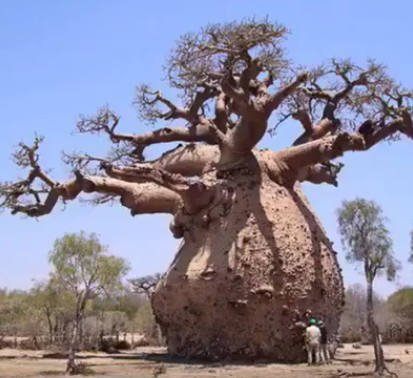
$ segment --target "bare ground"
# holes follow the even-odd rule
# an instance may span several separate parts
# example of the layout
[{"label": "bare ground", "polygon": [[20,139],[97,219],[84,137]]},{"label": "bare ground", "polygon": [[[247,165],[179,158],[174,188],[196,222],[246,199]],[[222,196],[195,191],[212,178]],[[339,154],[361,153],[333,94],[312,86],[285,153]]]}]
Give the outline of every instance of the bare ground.
[{"label": "bare ground", "polygon": [[[374,367],[372,346],[364,346],[360,349],[353,349],[350,345],[346,345],[344,349],[340,349],[332,365],[326,366],[309,367],[305,364],[297,365],[262,364],[246,365],[228,365],[220,363],[208,364],[172,360],[167,357],[162,349],[145,348],[119,355],[110,356],[103,354],[84,353],[80,354],[81,361],[90,367],[96,372],[89,377],[125,378],[133,377],[148,378],[157,377],[166,378],[212,378],[216,377],[253,378],[268,378],[276,376],[288,378],[311,377],[330,378],[337,377],[340,372],[366,373],[367,378]],[[65,365],[65,359],[51,359],[43,358],[44,352],[21,351],[6,349],[0,351],[0,378],[28,377],[37,378],[44,377],[53,378],[63,376]],[[411,378],[413,369],[413,345],[390,345],[384,347],[385,356],[388,361],[388,367],[402,378]]]}]

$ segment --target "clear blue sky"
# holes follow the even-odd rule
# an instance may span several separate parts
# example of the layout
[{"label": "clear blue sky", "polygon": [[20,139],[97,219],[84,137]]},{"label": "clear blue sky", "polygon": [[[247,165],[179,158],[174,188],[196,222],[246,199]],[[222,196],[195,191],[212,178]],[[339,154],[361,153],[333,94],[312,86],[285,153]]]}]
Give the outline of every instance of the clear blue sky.
[{"label": "clear blue sky", "polygon": [[[331,57],[350,57],[359,62],[372,56],[388,65],[393,75],[413,88],[413,74],[411,66],[411,52],[413,3],[408,1],[337,1],[325,0],[277,1],[211,0],[207,2],[192,1],[82,0],[61,1],[51,0],[0,0],[0,179],[15,178],[17,172],[9,158],[13,145],[23,139],[29,143],[35,131],[46,136],[46,142],[42,150],[42,163],[53,168],[56,179],[63,180],[69,172],[59,161],[61,149],[87,148],[96,153],[104,151],[108,144],[104,138],[93,139],[70,135],[79,113],[92,113],[100,106],[108,102],[122,117],[122,128],[127,131],[142,132],[148,127],[140,124],[131,105],[135,85],[145,81],[166,92],[165,83],[161,81],[163,61],[176,38],[184,32],[195,30],[209,22],[223,22],[254,15],[262,16],[266,14],[290,28],[293,33],[286,45],[291,58],[302,64],[313,65]],[[58,209],[53,214],[38,221],[31,219],[25,220],[5,214],[0,217],[0,286],[28,288],[33,278],[45,277],[49,269],[46,256],[54,240],[65,232],[92,231],[99,233],[112,252],[128,258],[133,268],[131,275],[136,276],[165,270],[174,255],[177,244],[167,229],[168,216],[143,216],[131,218],[127,210],[119,206],[92,208],[73,202],[63,212]],[[409,232],[413,225],[411,198],[412,178],[413,142],[405,141],[392,145],[382,145],[369,152],[349,154],[344,160],[346,166],[340,177],[340,188],[305,185],[305,190],[331,238],[335,241],[344,270],[346,284],[361,281],[362,277],[345,263],[336,229],[335,210],[343,200],[361,196],[375,200],[381,204],[391,221],[390,229],[395,242],[395,250],[404,267],[399,284],[412,284],[412,267],[406,264],[409,246]],[[260,144],[277,150],[288,145],[300,130],[296,124],[286,124],[276,138],[267,137]],[[396,287],[382,280],[376,288],[386,295]],[[152,147],[149,156],[155,158],[163,149],[159,147]]]}]

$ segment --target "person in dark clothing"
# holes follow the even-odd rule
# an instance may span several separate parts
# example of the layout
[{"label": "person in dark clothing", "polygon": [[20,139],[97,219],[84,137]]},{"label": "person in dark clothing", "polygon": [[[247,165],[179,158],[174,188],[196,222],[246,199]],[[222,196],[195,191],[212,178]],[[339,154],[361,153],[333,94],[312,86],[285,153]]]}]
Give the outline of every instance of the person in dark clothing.
[{"label": "person in dark clothing", "polygon": [[311,310],[307,310],[303,315],[304,319],[304,321],[308,327],[310,324],[310,320],[313,318]]},{"label": "person in dark clothing", "polygon": [[331,363],[330,358],[328,346],[328,333],[325,325],[322,320],[319,320],[318,325],[319,328],[321,333],[320,344],[320,362],[329,364]]}]

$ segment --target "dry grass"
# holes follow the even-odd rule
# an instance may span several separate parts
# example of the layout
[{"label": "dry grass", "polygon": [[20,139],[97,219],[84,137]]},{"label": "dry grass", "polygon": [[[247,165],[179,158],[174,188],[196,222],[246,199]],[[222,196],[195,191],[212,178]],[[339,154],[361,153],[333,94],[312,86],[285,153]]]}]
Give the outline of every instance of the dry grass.
[{"label": "dry grass", "polygon": [[[355,372],[361,373],[371,371],[373,367],[373,350],[368,345],[356,350],[347,344],[345,348],[340,350],[334,363],[329,366],[308,367],[304,365],[279,365],[275,364],[263,365],[233,365],[211,364],[206,365],[174,363],[163,361],[160,357],[152,360],[144,357],[146,353],[162,352],[162,349],[150,348],[143,348],[123,355],[109,356],[99,353],[81,353],[82,362],[91,367],[97,373],[92,377],[119,378],[129,378],[138,376],[142,378],[152,378],[156,376],[163,378],[222,378],[226,377],[241,378],[272,378],[276,376],[288,378],[303,378],[307,377],[332,378],[340,371]],[[10,350],[0,350],[0,378],[17,378],[28,377],[37,378],[46,377],[50,378],[61,377],[65,369],[66,360],[41,359],[42,353]],[[384,347],[386,358],[392,361],[388,363],[389,367],[398,374],[400,378],[411,378],[413,369],[413,346],[392,345]]]}]

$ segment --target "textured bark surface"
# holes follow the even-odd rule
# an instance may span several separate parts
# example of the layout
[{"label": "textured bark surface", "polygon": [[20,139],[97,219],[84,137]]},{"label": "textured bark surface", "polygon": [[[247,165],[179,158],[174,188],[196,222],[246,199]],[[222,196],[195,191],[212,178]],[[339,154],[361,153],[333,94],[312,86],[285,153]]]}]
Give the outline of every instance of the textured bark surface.
[{"label": "textured bark surface", "polygon": [[205,213],[193,218],[194,226],[187,232],[175,258],[153,295],[152,301],[155,314],[166,337],[170,353],[191,357],[267,358],[288,362],[302,361],[304,356],[302,348],[301,330],[294,327],[298,317],[308,309],[325,319],[331,333],[337,331],[344,300],[343,281],[334,251],[320,223],[314,214],[298,184],[289,189],[270,180],[265,173],[261,173],[256,161],[250,158],[249,167],[227,172],[225,182],[234,191],[232,206],[226,209],[222,204],[217,206],[207,215],[209,223],[205,221]]}]

